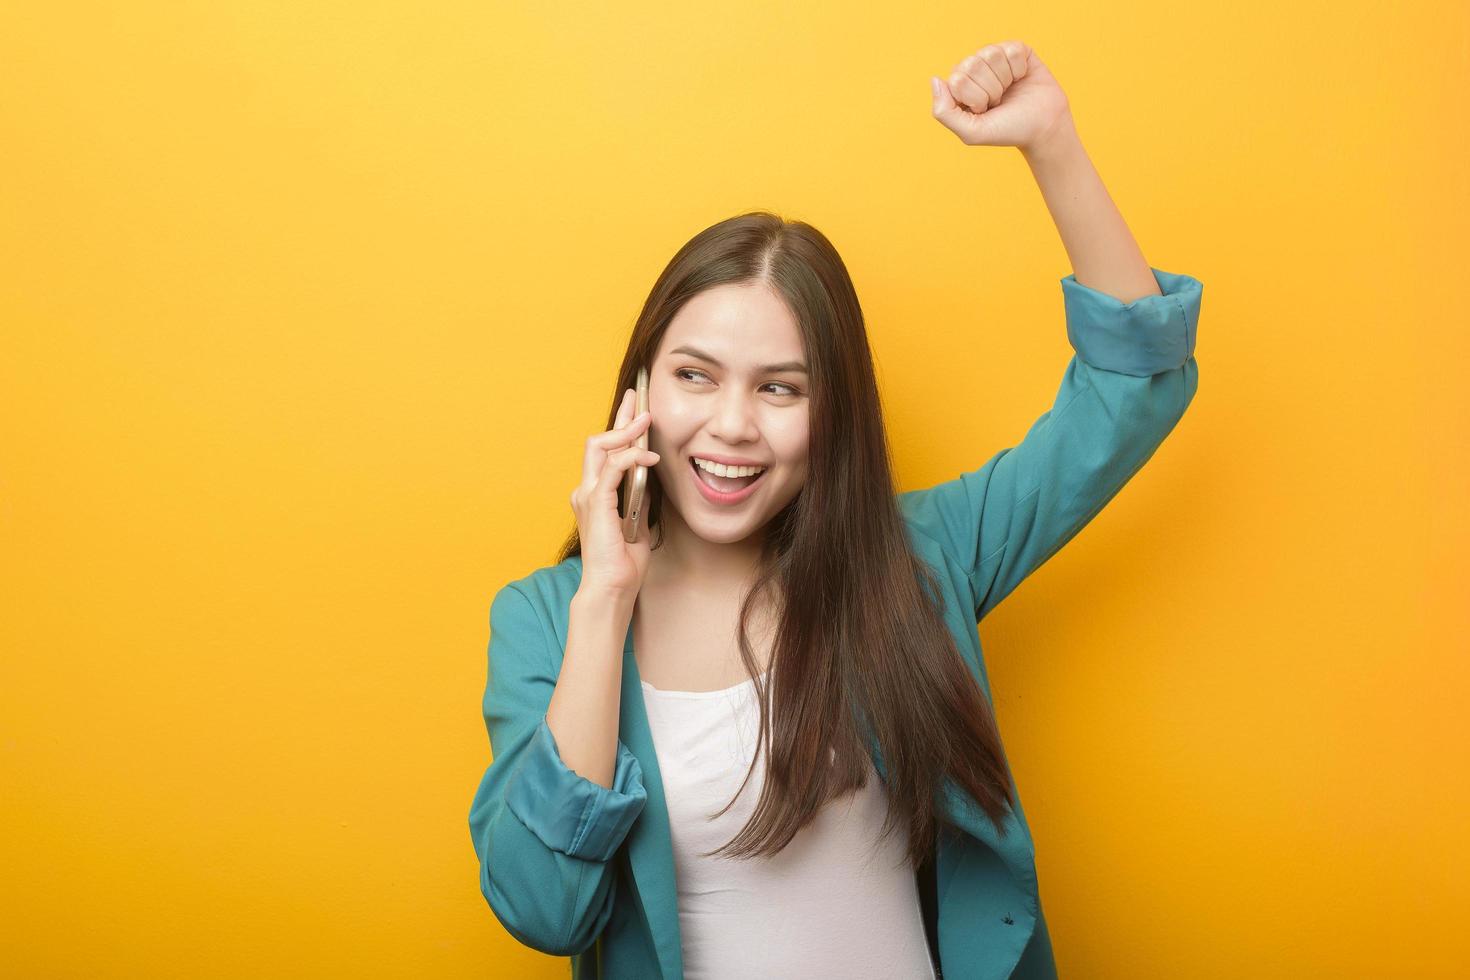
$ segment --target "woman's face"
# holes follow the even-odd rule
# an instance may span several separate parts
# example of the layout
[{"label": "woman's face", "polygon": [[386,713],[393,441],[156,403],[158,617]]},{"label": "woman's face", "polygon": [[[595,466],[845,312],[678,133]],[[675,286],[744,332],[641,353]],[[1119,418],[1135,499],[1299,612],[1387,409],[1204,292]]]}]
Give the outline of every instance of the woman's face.
[{"label": "woman's face", "polygon": [[[650,370],[649,407],[651,414],[650,447],[662,456],[656,467],[665,498],[699,538],[716,543],[737,543],[760,529],[798,494],[807,476],[809,429],[808,377],[799,327],[783,299],[769,286],[760,283],[711,287],[684,304],[666,330]],[[750,461],[765,468],[751,488],[732,499],[705,490],[693,459],[711,457]],[[731,485],[717,478],[712,483]]]}]

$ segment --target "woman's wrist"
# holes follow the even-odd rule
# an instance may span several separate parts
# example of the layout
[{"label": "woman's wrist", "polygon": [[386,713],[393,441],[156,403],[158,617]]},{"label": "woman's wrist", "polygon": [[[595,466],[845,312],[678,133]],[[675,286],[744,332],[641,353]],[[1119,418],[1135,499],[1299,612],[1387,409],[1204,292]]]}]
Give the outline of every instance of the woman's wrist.
[{"label": "woman's wrist", "polygon": [[1018,148],[1033,169],[1039,166],[1052,166],[1059,162],[1064,162],[1079,155],[1086,157],[1073,118],[1070,111],[1061,114],[1046,131],[1031,142]]},{"label": "woman's wrist", "polygon": [[581,618],[604,621],[630,621],[636,601],[636,594],[630,595],[620,591],[598,587],[579,587],[571,601],[571,611]]}]

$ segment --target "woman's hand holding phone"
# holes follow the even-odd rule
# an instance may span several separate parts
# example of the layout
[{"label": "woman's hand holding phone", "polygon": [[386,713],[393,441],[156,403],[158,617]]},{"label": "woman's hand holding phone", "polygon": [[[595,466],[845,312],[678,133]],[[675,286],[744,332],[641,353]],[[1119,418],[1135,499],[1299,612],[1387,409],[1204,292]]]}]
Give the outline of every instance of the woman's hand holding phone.
[{"label": "woman's hand holding phone", "polygon": [[636,465],[653,466],[660,458],[656,452],[639,447],[636,442],[650,424],[650,412],[634,419],[635,397],[633,388],[625,392],[615,420],[616,428],[588,437],[586,444],[582,482],[571,494],[571,504],[577,520],[583,566],[579,591],[601,591],[629,600],[637,596],[647,571],[650,555],[650,539],[646,521],[641,521],[636,541],[625,541],[622,518],[618,511],[618,488],[628,470]]}]

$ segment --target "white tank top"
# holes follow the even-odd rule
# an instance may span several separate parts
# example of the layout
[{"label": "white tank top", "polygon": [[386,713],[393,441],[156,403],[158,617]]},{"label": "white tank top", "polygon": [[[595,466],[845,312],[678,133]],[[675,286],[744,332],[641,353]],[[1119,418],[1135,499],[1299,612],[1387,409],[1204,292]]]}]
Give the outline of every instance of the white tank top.
[{"label": "white tank top", "polygon": [[739,859],[701,855],[730,841],[748,821],[762,788],[769,743],[763,748],[762,763],[730,810],[712,822],[705,820],[732,799],[754,757],[759,712],[753,680],[712,693],[663,691],[641,682],[670,819],[685,977],[689,980],[748,980],[752,977],[794,979],[835,977],[880,980],[933,980],[935,975],[926,938],[916,876],[904,860],[908,839],[906,823],[886,842],[877,842],[888,807],[886,790],[870,760],[867,787],[831,802],[774,858]]}]

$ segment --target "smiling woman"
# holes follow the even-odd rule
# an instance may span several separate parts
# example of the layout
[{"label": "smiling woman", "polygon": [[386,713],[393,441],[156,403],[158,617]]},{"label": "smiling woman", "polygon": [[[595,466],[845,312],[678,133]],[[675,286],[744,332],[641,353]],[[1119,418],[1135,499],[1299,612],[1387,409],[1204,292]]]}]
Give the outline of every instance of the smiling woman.
[{"label": "smiling woman", "polygon": [[[988,700],[944,617],[970,604],[945,594],[933,557],[918,554],[897,504],[873,364],[859,301],[844,264],[827,238],[807,224],[756,211],[712,225],[680,249],[655,283],[630,337],[616,385],[617,401],[648,367],[649,448],[657,453],[644,500],[653,542],[624,642],[616,769],[597,784],[577,772],[606,772],[605,722],[596,703],[609,684],[606,653],[579,653],[583,636],[617,634],[630,620],[555,599],[552,632],[552,663],[535,667],[492,649],[491,675],[506,698],[536,676],[535,708],[488,727],[506,772],[515,773],[517,753],[536,752],[539,789],[496,789],[515,775],[486,777],[472,819],[482,854],[528,862],[521,871],[486,858],[484,894],[514,932],[544,949],[581,951],[594,942],[614,942],[627,975],[703,976],[739,937],[784,928],[762,917],[796,907],[822,940],[782,943],[736,958],[747,975],[925,976],[939,958],[937,925],[925,926],[920,898],[935,910],[942,831],[975,828],[941,803],[946,785],[959,787],[987,822],[988,833],[1025,853],[1029,838],[1011,821],[1016,798]],[[582,594],[583,542],[575,529],[557,559],[572,600]],[[751,730],[737,744],[718,691],[739,691]],[[645,941],[626,932],[636,920],[653,923],[652,950],[676,921],[677,940],[638,963]],[[627,845],[638,890],[619,889],[608,843]],[[734,882],[733,900],[711,908],[700,881]],[[599,830],[584,848],[554,829],[570,820]],[[556,870],[532,853],[516,827],[538,829]],[[523,914],[531,907],[582,909],[567,922]],[[566,891],[531,899],[530,880],[561,881]],[[876,909],[878,923],[858,938],[849,930]],[[495,821],[490,809],[501,796],[514,815]],[[641,920],[626,910],[635,893],[644,906]],[[644,799],[657,801],[636,828]],[[1027,913],[1017,894],[1012,923]],[[728,673],[733,658],[749,684]],[[615,404],[608,428],[622,424]]]},{"label": "smiling woman", "polygon": [[709,285],[674,311],[652,357],[649,405],[653,415],[649,446],[665,460],[656,470],[668,506],[653,519],[657,542],[649,576],[656,580],[691,572],[733,569],[743,576],[760,563],[760,549],[770,519],[798,495],[806,477],[810,403],[802,386],[808,377],[802,333],[789,304],[768,282],[738,281]]},{"label": "smiling woman", "polygon": [[[659,956],[665,976],[701,976],[731,938],[782,928],[759,918],[781,908],[828,909],[822,943],[778,944],[749,975],[791,975],[800,947],[835,975],[927,976],[938,957],[937,932],[920,917],[920,881],[932,901],[942,829],[959,830],[964,818],[941,806],[945,786],[960,786],[997,838],[1017,835],[1014,791],[987,698],[944,617],[970,604],[945,597],[933,557],[918,554],[897,504],[872,357],[856,292],[836,248],[811,225],[755,211],[717,223],[686,243],[658,277],[631,333],[615,389],[619,403],[642,367],[648,369],[649,449],[657,454],[644,499],[652,542],[624,642],[616,769],[596,784],[573,770],[606,774],[605,725],[597,700],[608,687],[607,656],[578,652],[567,637],[622,631],[596,600],[551,615],[565,620],[547,667],[525,668],[510,657],[490,670],[510,693],[524,668],[552,684],[534,699],[542,706],[499,734],[511,757],[531,739],[563,785],[505,794],[522,827],[543,829],[567,892],[544,897],[545,907],[586,909],[572,921],[553,924],[515,913],[527,907],[524,875],[546,880],[546,869],[520,874],[486,861],[485,896],[518,935],[576,951],[630,924],[604,843],[626,842],[646,921],[662,924],[677,909],[679,940],[670,960]],[[749,696],[750,741],[724,747],[728,723],[682,710],[720,710],[719,691]],[[577,598],[587,561],[579,528],[573,530],[555,565]],[[606,813],[596,844],[580,847],[551,828],[571,818],[589,827],[587,812]],[[497,793],[494,777],[483,784],[474,825],[488,855],[497,847],[485,821]],[[700,880],[740,881],[734,904],[706,908]],[[874,909],[889,911],[858,943],[846,930]],[[647,773],[647,798],[660,803],[636,828],[642,784]],[[726,802],[717,815],[700,812],[710,786]],[[836,825],[829,803],[862,800]],[[688,814],[725,820],[699,835]],[[658,968],[624,959],[627,975],[654,975]],[[709,763],[686,772],[685,749]],[[851,908],[830,900],[844,881]],[[608,429],[627,424],[615,403]],[[657,866],[663,852],[675,856],[670,873]],[[657,691],[667,711],[642,704]],[[639,754],[624,755],[623,732]],[[777,860],[795,870],[772,875]]]},{"label": "smiling woman", "polygon": [[[1157,292],[1126,303],[1068,277],[1062,281],[1072,358],[1054,402],[1018,443],[958,478],[897,496],[863,316],[843,261],[811,225],[758,211],[722,221],[693,237],[662,271],[637,319],[618,375],[608,432],[589,440],[589,460],[649,435],[648,540],[623,541],[610,480],[595,523],[579,490],[572,495],[579,522],[555,563],[506,586],[493,600],[485,720],[495,754],[470,811],[486,900],[521,942],[573,957],[573,976],[933,976],[1056,980],[1055,964],[1038,891],[1033,844],[996,727],[975,623],[1082,528],[1147,460],[1192,400],[1198,377],[1192,356],[1200,293],[1198,280],[1150,269]],[[649,416],[634,423],[625,395],[646,367]]]},{"label": "smiling woman", "polygon": [[[755,680],[765,667],[748,638],[748,619],[767,604],[780,611],[768,652],[771,686],[792,693],[778,700],[759,684],[760,739],[774,731],[771,758],[781,760],[780,778],[764,785],[765,807],[719,852],[737,858],[776,855],[827,803],[861,787],[872,771],[868,744],[879,745],[883,758],[904,761],[887,780],[893,803],[882,832],[901,833],[908,860],[917,869],[937,840],[935,797],[946,775],[971,794],[999,831],[1013,792],[989,706],[930,597],[938,593],[931,567],[913,553],[897,504],[873,365],[860,304],[842,259],[826,237],[806,223],[755,211],[723,221],[699,233],[677,253],[655,283],[631,335],[615,391],[626,389],[641,365],[650,365],[650,447],[660,455],[647,491],[653,558],[639,606],[665,595],[667,582],[740,582],[734,639],[747,677]],[[575,530],[558,557],[562,563],[581,555]],[[933,690],[912,684],[914,677],[931,678]],[[716,465],[761,467],[757,474]]]}]

